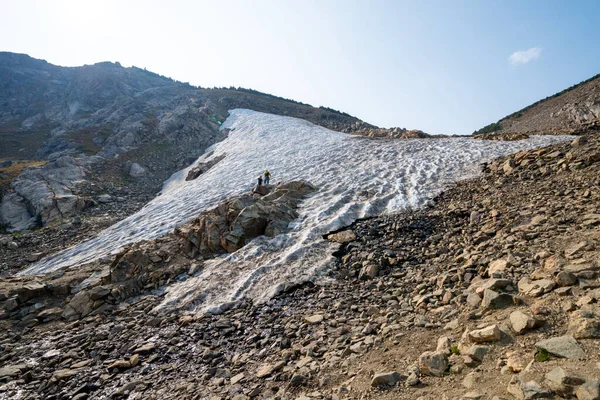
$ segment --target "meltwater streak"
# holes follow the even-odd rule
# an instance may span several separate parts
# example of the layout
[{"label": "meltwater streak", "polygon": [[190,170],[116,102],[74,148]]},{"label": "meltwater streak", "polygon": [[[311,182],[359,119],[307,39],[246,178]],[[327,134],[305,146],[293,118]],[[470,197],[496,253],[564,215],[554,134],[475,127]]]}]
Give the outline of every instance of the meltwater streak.
[{"label": "meltwater streak", "polygon": [[292,223],[288,233],[273,238],[259,237],[240,250],[224,258],[206,262],[202,271],[196,276],[167,288],[165,305],[220,305],[248,296],[258,300],[268,298],[281,283],[305,280],[327,266],[331,258],[331,245],[321,238],[323,234],[349,224],[359,218],[394,212],[422,205],[442,190],[446,185],[459,179],[475,175],[481,162],[517,151],[560,141],[566,138],[536,136],[527,140],[514,142],[473,140],[468,138],[421,140],[376,140],[334,132],[299,119],[243,110],[233,110],[223,127],[232,129],[227,139],[214,146],[213,153],[198,160],[204,162],[225,153],[225,158],[195,180],[185,182],[186,170],[176,173],[165,185],[163,193],[135,214],[105,230],[92,239],[44,259],[27,269],[22,273],[41,273],[88,262],[118,250],[128,243],[155,238],[190,220],[227,198],[251,190],[257,176],[268,168],[272,174],[272,182],[303,179],[315,184],[319,190],[300,204],[300,218]]}]

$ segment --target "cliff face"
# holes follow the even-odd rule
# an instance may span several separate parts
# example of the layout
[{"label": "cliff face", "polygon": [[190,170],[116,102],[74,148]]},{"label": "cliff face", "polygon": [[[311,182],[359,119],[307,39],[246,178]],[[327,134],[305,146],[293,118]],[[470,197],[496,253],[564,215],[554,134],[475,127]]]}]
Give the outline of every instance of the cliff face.
[{"label": "cliff face", "polygon": [[600,129],[600,75],[596,75],[590,79],[531,105],[477,131],[473,134],[500,134],[509,133],[532,134],[578,134],[590,129],[595,130]]}]

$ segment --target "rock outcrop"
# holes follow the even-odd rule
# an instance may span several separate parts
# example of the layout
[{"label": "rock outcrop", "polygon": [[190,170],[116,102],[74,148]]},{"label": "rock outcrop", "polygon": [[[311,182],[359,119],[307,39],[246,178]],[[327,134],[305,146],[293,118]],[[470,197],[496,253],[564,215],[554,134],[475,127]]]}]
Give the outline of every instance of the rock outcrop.
[{"label": "rock outcrop", "polygon": [[71,217],[88,206],[85,199],[73,194],[72,190],[85,177],[86,161],[66,156],[50,162],[41,167],[29,167],[11,183],[13,191],[4,196],[0,205],[0,220],[8,231],[18,231],[31,228],[38,225],[44,225],[65,218]]},{"label": "rock outcrop", "polygon": [[289,223],[298,217],[296,210],[297,205],[302,198],[315,190],[314,186],[302,181],[294,181],[271,186],[263,185],[263,188],[268,188],[271,192],[265,195],[249,194],[233,198],[213,209],[205,212],[196,220],[178,229],[177,233],[186,239],[189,247],[188,251],[193,254],[204,253],[212,253],[233,252],[244,246],[250,240],[261,235],[273,237],[285,231]]}]

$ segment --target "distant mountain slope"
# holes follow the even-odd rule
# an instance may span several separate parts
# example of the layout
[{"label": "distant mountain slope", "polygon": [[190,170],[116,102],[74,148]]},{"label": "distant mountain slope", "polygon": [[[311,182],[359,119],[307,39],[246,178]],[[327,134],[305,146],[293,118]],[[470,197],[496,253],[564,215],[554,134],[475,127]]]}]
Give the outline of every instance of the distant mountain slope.
[{"label": "distant mountain slope", "polygon": [[130,201],[141,201],[159,190],[160,184],[174,172],[188,165],[210,146],[224,138],[226,133],[219,129],[231,109],[241,108],[301,118],[334,130],[355,131],[373,127],[345,113],[323,107],[316,107],[247,89],[206,89],[194,87],[136,67],[123,68],[119,63],[104,62],[78,67],[61,67],[21,54],[0,52],[0,215],[0,227],[10,230],[21,230],[44,225],[76,215],[94,204],[91,198],[99,193],[138,193]]},{"label": "distant mountain slope", "polygon": [[[102,151],[103,156],[122,153],[144,142],[168,141],[185,142],[216,129],[219,122],[226,118],[228,109],[242,108],[302,118],[332,129],[348,129],[361,121],[346,114],[325,108],[319,108],[246,89],[200,89],[135,67],[125,68],[117,63],[104,62],[80,67],[60,67],[20,54],[0,52],[0,138],[4,145],[0,151],[0,158],[23,159],[34,157],[44,159],[55,153],[74,154],[82,151],[89,155]],[[36,148],[45,141],[45,147]]]},{"label": "distant mountain slope", "polygon": [[590,129],[600,129],[600,74],[531,105],[477,131],[473,134],[506,133],[543,134],[569,134],[581,132]]}]

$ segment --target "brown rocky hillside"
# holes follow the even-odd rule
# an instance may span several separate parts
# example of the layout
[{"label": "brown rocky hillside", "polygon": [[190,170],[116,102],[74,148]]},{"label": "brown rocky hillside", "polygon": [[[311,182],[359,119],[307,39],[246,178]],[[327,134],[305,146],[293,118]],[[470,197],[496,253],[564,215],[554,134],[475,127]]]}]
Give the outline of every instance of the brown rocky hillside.
[{"label": "brown rocky hillside", "polygon": [[588,129],[600,129],[600,75],[596,75],[590,79],[531,105],[477,131],[473,134],[504,134],[513,133],[524,134],[577,134]]}]

